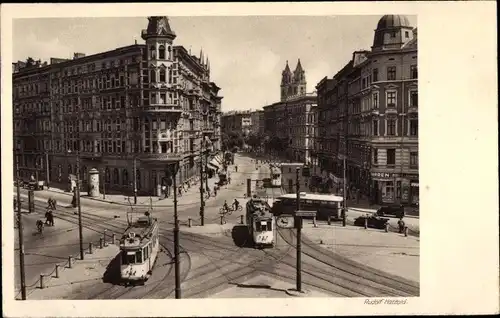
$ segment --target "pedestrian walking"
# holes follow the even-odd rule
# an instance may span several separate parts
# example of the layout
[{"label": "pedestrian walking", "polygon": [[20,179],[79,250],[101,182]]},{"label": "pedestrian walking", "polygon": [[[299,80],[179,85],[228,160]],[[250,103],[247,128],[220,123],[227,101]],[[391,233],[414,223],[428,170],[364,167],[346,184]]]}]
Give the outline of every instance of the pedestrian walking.
[{"label": "pedestrian walking", "polygon": [[405,226],[405,222],[403,221],[403,217],[400,217],[400,220],[398,222],[399,233],[404,233]]}]

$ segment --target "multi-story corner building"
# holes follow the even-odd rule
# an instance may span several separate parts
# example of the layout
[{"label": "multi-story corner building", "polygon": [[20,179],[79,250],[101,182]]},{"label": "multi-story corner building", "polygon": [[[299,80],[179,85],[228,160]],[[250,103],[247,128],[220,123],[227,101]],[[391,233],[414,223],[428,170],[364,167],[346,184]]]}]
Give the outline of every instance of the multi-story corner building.
[{"label": "multi-story corner building", "polygon": [[51,59],[51,63],[44,65],[31,61],[25,65],[18,65],[13,76],[14,138],[22,176],[26,178],[39,171],[45,180],[48,171],[50,182],[66,182],[71,175],[76,173],[77,151],[80,162],[80,172],[84,186],[88,178],[88,171],[93,168],[99,170],[107,192],[131,192],[134,177],[139,194],[160,195],[162,184],[168,187],[172,184],[172,166],[178,163],[177,179],[179,184],[200,173],[200,151],[210,146],[215,150],[220,150],[220,128],[221,98],[218,94],[220,88],[210,80],[210,64],[201,51],[199,57],[192,55],[182,46],[174,45],[175,33],[171,28],[167,17],[149,17],[147,28],[141,31],[145,44],[135,44],[88,56],[76,52],[73,59]]},{"label": "multi-story corner building", "polygon": [[222,132],[227,134],[231,132],[236,132],[241,134],[244,136],[248,136],[252,129],[252,116],[250,111],[230,111],[222,114],[222,119],[221,117],[222,125]]},{"label": "multi-story corner building", "polygon": [[257,110],[252,112],[251,113],[251,130],[250,128],[251,133],[255,134],[256,135],[262,135],[264,131],[264,114],[263,110]]},{"label": "multi-story corner building", "polygon": [[322,169],[342,178],[342,158],[346,157],[347,182],[362,190],[377,203],[397,203],[410,204],[418,202],[418,112],[417,29],[410,26],[407,17],[394,15],[385,15],[379,20],[371,50],[354,52],[352,60],[330,80],[325,78],[318,84],[319,116],[319,140],[320,164]]},{"label": "multi-story corner building", "polygon": [[312,163],[311,155],[314,153],[314,145],[316,124],[315,108],[317,104],[317,98],[316,94],[310,94],[306,93],[306,82],[305,73],[299,59],[295,72],[291,72],[287,62],[285,69],[282,73],[281,90],[281,101],[264,107],[264,112],[265,134],[271,137],[275,136],[281,139],[287,146],[286,155],[288,159],[306,163]]}]

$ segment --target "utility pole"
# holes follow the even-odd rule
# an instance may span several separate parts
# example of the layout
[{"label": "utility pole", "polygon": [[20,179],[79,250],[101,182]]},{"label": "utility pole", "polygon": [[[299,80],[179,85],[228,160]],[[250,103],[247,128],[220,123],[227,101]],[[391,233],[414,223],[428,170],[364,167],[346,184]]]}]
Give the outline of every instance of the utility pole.
[{"label": "utility pole", "polygon": [[21,290],[22,300],[26,300],[26,284],[25,275],[24,248],[23,229],[21,208],[20,187],[20,175],[19,168],[18,155],[16,154],[16,175],[17,205],[18,228],[19,242],[19,261],[20,265],[21,285]]},{"label": "utility pole", "polygon": [[174,203],[174,244],[175,266],[175,299],[181,299],[180,276],[180,263],[179,254],[180,256],[179,249],[179,227],[177,207],[177,181],[178,161],[174,165],[173,173]]},{"label": "utility pole", "polygon": [[344,179],[343,186],[343,199],[342,218],[342,224],[345,228],[346,224],[346,220],[347,206],[347,199],[346,201],[347,196],[346,189],[347,189],[346,180],[346,157],[344,154],[343,163],[343,181]]},{"label": "utility pole", "polygon": [[205,186],[207,191],[209,191],[208,178],[208,161],[209,153],[208,149],[206,150],[205,151]]},{"label": "utility pole", "polygon": [[50,176],[49,177],[50,172],[49,163],[49,154],[47,150],[45,153],[46,170],[46,184],[47,188],[49,188]]},{"label": "utility pole", "polygon": [[104,201],[106,197],[105,194],[105,190],[106,174],[105,176],[106,172],[106,171],[104,167],[102,169],[103,172],[102,177],[103,175],[102,179],[103,183],[102,181],[103,191],[103,199]]},{"label": "utility pole", "polygon": [[[302,217],[295,216],[295,222],[297,230],[297,240],[296,253],[297,251],[296,258],[296,287],[297,291],[301,292],[301,239]],[[300,211],[300,178],[299,180],[300,167],[296,167],[296,212]]]},{"label": "utility pole", "polygon": [[134,157],[133,165],[133,169],[134,173],[133,172],[134,179],[133,184],[134,190],[133,188],[134,194],[134,204],[137,204],[137,172],[136,157]]},{"label": "utility pole", "polygon": [[200,210],[201,226],[204,226],[204,204],[205,206],[204,198],[203,179],[203,153],[201,149],[200,154]]},{"label": "utility pole", "polygon": [[80,159],[79,150],[77,150],[76,153],[76,171],[76,195],[78,210],[79,232],[79,242],[80,248],[81,260],[84,260],[83,236],[82,219],[81,209],[80,194]]}]

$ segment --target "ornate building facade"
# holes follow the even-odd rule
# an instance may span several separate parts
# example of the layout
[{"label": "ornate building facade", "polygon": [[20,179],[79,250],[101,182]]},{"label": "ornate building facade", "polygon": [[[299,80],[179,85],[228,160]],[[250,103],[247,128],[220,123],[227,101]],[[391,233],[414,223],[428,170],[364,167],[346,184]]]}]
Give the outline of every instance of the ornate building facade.
[{"label": "ornate building facade", "polygon": [[242,134],[242,136],[248,136],[252,129],[252,111],[230,111],[222,114],[221,118],[222,126],[221,128],[223,133],[227,134],[230,132],[236,132]]},{"label": "ornate building facade", "polygon": [[386,15],[379,19],[371,51],[355,51],[352,60],[331,79],[324,78],[317,86],[319,106],[319,133],[318,142],[319,160],[322,170],[332,173],[336,179],[342,178],[344,155],[346,159],[347,182],[364,191],[376,203],[391,203],[414,204],[419,201],[418,150],[418,112],[417,29],[410,26],[407,17],[395,15]]},{"label": "ornate building facade", "polygon": [[88,171],[93,168],[99,170],[107,192],[127,193],[131,189],[135,177],[138,193],[148,195],[160,195],[162,185],[170,186],[172,182],[172,165],[179,164],[177,175],[178,184],[200,174],[200,151],[208,149],[220,150],[220,118],[222,97],[218,95],[220,88],[210,80],[210,62],[201,51],[198,58],[181,46],[174,45],[176,34],[171,28],[167,17],[148,17],[148,27],[141,34],[146,44],[136,44],[89,56],[76,52],[73,59],[52,59],[50,64],[31,63],[17,68],[13,75],[14,142],[22,176],[26,178],[36,172],[40,180],[46,180],[48,172],[51,183],[66,182],[69,176],[76,173],[76,152],[80,159],[80,173],[84,187],[88,179]]},{"label": "ornate building facade", "polygon": [[295,71],[292,73],[287,62],[285,68],[282,73],[281,90],[281,101],[270,105],[264,106],[264,131],[267,136],[271,137],[275,136],[282,140],[287,146],[286,155],[287,159],[305,163],[311,163],[315,146],[316,114],[315,110],[317,103],[317,98],[316,94],[310,94],[306,93],[306,77],[299,58]]}]

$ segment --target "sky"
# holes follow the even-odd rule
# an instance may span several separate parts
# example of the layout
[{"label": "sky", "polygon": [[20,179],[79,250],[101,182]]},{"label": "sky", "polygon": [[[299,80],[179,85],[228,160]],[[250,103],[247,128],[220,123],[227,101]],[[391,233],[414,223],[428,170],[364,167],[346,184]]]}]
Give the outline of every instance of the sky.
[{"label": "sky", "polygon": [[[329,79],[351,59],[354,50],[369,49],[373,42],[374,31],[381,16],[359,15],[345,16],[249,16],[227,17],[216,16],[196,17],[169,17],[171,27],[177,35],[173,45],[182,45],[198,56],[202,48],[205,56],[209,57],[211,69],[211,78],[221,89],[222,111],[237,110],[260,109],[266,105],[279,101],[281,74],[288,60],[292,72],[299,58],[306,74],[307,92],[314,92],[316,84],[327,75]],[[24,60],[29,56],[44,61],[49,61],[50,57],[72,58],[74,52],[80,52],[89,55],[133,44],[135,39],[139,43],[144,43],[140,35],[142,29],[147,28],[147,17],[131,18],[49,18],[15,19],[13,23],[13,61]],[[417,27],[417,16],[408,16],[411,25]]]}]

